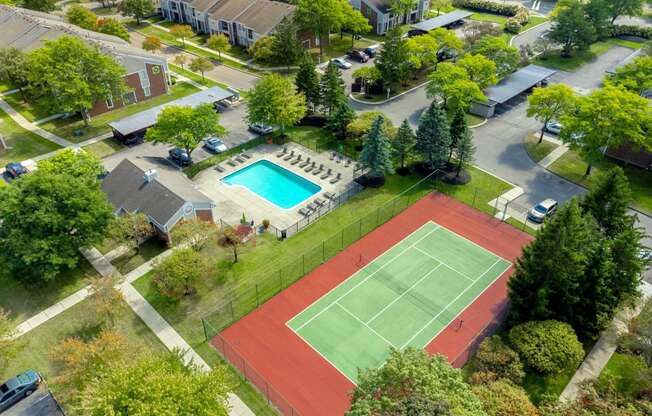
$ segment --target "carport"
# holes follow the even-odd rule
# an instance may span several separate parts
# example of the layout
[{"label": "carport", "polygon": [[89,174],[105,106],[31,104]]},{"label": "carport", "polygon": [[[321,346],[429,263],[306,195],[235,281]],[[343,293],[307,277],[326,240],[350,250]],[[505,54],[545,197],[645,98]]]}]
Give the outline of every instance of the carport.
[{"label": "carport", "polygon": [[411,25],[411,29],[417,32],[421,32],[424,34],[434,29],[442,27],[446,27],[458,21],[468,17],[472,15],[472,12],[467,11],[463,10],[455,10],[455,11],[443,14],[434,18],[428,19],[418,23]]},{"label": "carport", "polygon": [[487,118],[492,117],[498,105],[502,105],[531,88],[538,85],[557,72],[551,69],[531,64],[515,72],[504,78],[497,85],[486,88],[484,93],[488,100],[485,102],[474,102],[471,107],[470,113]]},{"label": "carport", "polygon": [[134,143],[144,136],[146,129],[156,124],[158,116],[166,106],[187,106],[196,107],[202,104],[209,104],[216,105],[217,103],[226,101],[231,103],[239,100],[239,93],[234,90],[217,87],[212,87],[207,89],[149,109],[126,117],[117,121],[107,124],[112,128],[114,137],[121,142],[128,144]]}]

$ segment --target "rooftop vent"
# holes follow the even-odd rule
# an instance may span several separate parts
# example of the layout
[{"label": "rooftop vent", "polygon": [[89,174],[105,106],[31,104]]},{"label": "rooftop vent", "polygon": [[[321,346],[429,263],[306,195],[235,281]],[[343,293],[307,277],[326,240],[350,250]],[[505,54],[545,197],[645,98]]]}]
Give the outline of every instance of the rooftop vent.
[{"label": "rooftop vent", "polygon": [[155,180],[158,176],[158,174],[157,170],[153,169],[148,169],[144,174],[144,178],[145,182],[150,183]]}]

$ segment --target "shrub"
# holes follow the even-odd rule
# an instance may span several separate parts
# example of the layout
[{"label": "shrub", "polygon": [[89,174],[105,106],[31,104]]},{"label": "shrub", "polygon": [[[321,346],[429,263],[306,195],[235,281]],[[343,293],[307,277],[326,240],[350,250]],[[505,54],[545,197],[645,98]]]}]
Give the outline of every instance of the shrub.
[{"label": "shrub", "polygon": [[490,416],[536,416],[539,414],[537,409],[531,402],[523,388],[515,385],[505,380],[501,380],[484,385],[473,386],[472,390],[481,401],[485,412]]},{"label": "shrub", "polygon": [[613,36],[634,36],[643,38],[648,39],[652,39],[652,27],[647,27],[631,25],[613,25]]},{"label": "shrub", "polygon": [[194,293],[195,290],[194,285],[209,273],[207,265],[203,258],[197,252],[190,248],[176,249],[171,255],[170,255],[155,265],[153,270],[154,274],[153,281],[161,294],[167,297],[178,300],[187,295]]},{"label": "shrub", "polygon": [[474,373],[471,379],[476,383],[483,383],[500,379],[506,379],[515,383],[520,384],[524,376],[523,366],[517,353],[504,343],[499,335],[494,335],[485,339],[480,345],[474,359],[473,366]]},{"label": "shrub", "polygon": [[369,131],[374,120],[379,116],[383,117],[384,123],[385,131],[389,136],[393,136],[395,129],[390,119],[383,113],[376,111],[362,112],[360,115],[347,126],[347,132],[351,138],[359,138],[365,135]]},{"label": "shrub", "polygon": [[488,12],[508,16],[515,16],[521,6],[517,4],[500,3],[487,0],[453,0],[453,5],[458,8],[465,8],[484,12]]},{"label": "shrub", "polygon": [[524,7],[519,7],[519,8],[516,14],[513,18],[519,23],[522,25],[528,24],[529,20],[529,11]]},{"label": "shrub", "polygon": [[512,17],[507,20],[505,24],[505,31],[516,34],[520,31],[522,26],[521,24],[516,18]]},{"label": "shrub", "polygon": [[527,365],[542,373],[558,373],[564,370],[577,368],[584,357],[584,350],[571,326],[563,322],[552,320],[545,321],[534,321],[523,323],[512,328],[509,333],[509,341]]},{"label": "shrub", "polygon": [[263,219],[262,221],[262,225],[265,230],[267,230],[269,228],[270,224],[270,220],[267,219]]}]

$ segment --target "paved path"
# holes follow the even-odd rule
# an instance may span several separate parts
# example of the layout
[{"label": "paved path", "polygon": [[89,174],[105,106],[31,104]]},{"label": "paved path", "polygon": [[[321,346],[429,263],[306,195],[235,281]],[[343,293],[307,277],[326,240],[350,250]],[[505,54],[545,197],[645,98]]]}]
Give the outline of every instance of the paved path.
[{"label": "paved path", "polygon": [[562,156],[569,150],[568,146],[564,144],[561,144],[551,152],[548,155],[538,162],[542,167],[547,168]]},{"label": "paved path", "polygon": [[41,128],[38,127],[26,119],[4,100],[0,99],[0,108],[5,112],[21,127],[36,134],[45,139],[64,147],[73,146],[74,144]]},{"label": "paved path", "polygon": [[628,322],[639,314],[645,303],[652,294],[652,285],[642,281],[641,289],[643,296],[634,309],[628,308],[621,311],[617,314],[609,328],[605,330],[570,381],[563,391],[560,397],[560,401],[571,401],[576,399],[579,390],[579,386],[585,381],[597,378],[610,359],[617,348],[619,336],[627,330]]}]

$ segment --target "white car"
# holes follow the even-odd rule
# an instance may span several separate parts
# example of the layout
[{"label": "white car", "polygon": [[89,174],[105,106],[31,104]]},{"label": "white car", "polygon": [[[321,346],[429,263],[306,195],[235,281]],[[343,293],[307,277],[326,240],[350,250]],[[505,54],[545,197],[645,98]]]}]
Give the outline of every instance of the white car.
[{"label": "white car", "polygon": [[204,147],[216,154],[221,153],[227,150],[227,146],[217,137],[210,137],[206,139],[204,143]]},{"label": "white car", "polygon": [[552,199],[548,198],[536,205],[528,211],[528,219],[534,222],[538,223],[542,223],[547,217],[552,216],[556,212],[558,205],[557,201]]},{"label": "white car", "polygon": [[545,128],[546,131],[553,134],[558,135],[560,134],[562,126],[562,124],[558,122],[554,121],[549,121],[551,122],[546,123]]},{"label": "white car", "polygon": [[343,59],[339,58],[335,58],[330,61],[331,62],[338,67],[342,69],[349,69],[352,67],[351,63],[348,62]]}]

